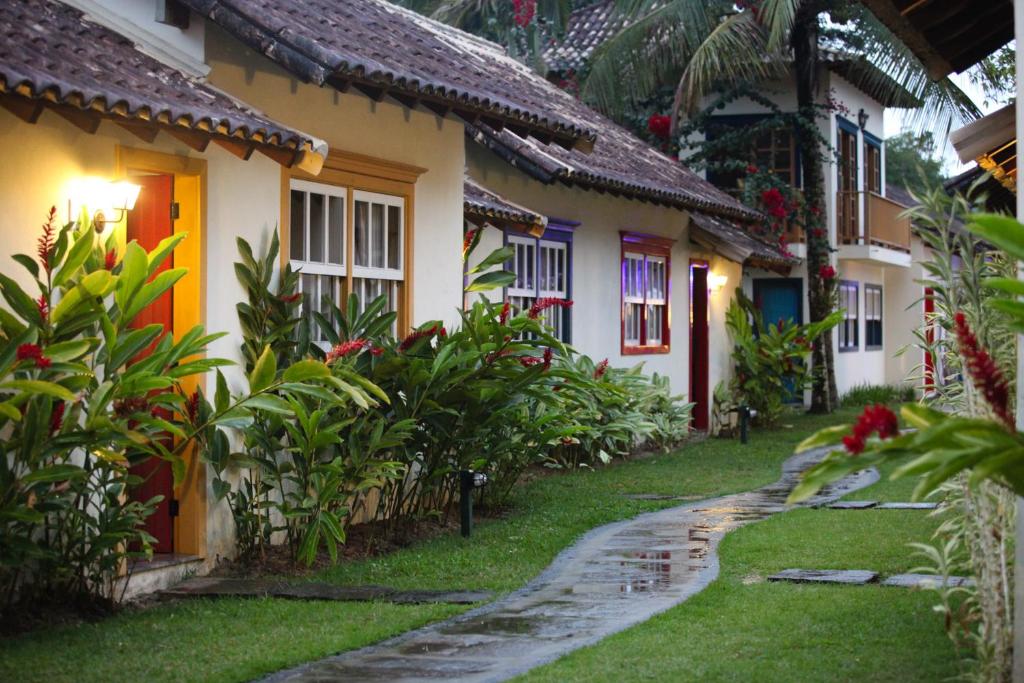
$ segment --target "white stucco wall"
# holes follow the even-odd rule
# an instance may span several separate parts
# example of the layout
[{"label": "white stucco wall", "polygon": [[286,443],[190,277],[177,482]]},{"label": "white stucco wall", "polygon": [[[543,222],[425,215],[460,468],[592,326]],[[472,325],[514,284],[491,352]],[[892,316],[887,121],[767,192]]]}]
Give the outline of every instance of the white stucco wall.
[{"label": "white stucco wall", "polygon": [[[710,388],[727,376],[729,346],[725,341],[724,313],[733,289],[740,282],[740,266],[709,253],[696,251],[689,244],[687,214],[682,211],[638,201],[560,185],[546,185],[529,177],[481,147],[469,145],[467,149],[468,174],[482,185],[512,201],[546,215],[580,222],[573,235],[572,292],[572,344],[581,352],[597,360],[607,358],[614,366],[627,367],[643,361],[646,372],[668,375],[675,393],[689,394],[689,263],[691,258],[709,257],[712,272],[724,274],[730,279],[724,289],[713,293],[709,301],[710,348],[709,366]],[[621,253],[620,230],[643,232],[676,240],[672,253],[671,278],[671,352],[666,354],[626,355],[621,354],[621,297],[619,277]],[[488,227],[477,250],[480,257],[502,244],[501,232]]]},{"label": "white stucco wall", "polygon": [[259,109],[280,122],[327,141],[331,149],[362,154],[389,161],[414,165],[427,169],[417,180],[414,211],[413,290],[412,323],[438,318],[454,324],[461,301],[462,189],[464,170],[464,128],[461,123],[419,110],[412,111],[390,100],[376,102],[356,92],[344,94],[330,88],[321,88],[297,81],[274,64],[211,26],[206,45],[211,83]]},{"label": "white stucco wall", "polygon": [[885,268],[886,281],[883,293],[884,341],[886,352],[886,367],[885,374],[886,384],[907,384],[919,389],[923,386],[921,365],[924,361],[923,352],[914,346],[917,342],[914,333],[924,322],[924,288],[919,281],[926,277],[922,264],[930,259],[930,253],[919,238],[912,236],[911,245],[912,265],[908,268]]}]

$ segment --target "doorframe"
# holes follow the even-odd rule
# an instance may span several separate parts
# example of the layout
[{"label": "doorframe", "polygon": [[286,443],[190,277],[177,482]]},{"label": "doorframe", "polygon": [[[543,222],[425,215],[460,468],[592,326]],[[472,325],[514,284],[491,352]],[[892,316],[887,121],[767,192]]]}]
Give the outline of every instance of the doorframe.
[{"label": "doorframe", "polygon": [[[186,232],[190,235],[180,243],[174,254],[175,266],[187,268],[188,272],[173,286],[173,335],[176,340],[193,327],[204,323],[206,318],[205,275],[206,250],[207,160],[145,150],[118,145],[115,149],[115,177],[120,180],[127,179],[133,173],[152,173],[173,175],[174,201],[179,204],[179,215],[173,226],[175,234]],[[179,502],[179,515],[173,519],[174,552],[205,557],[207,548],[206,527],[207,510],[206,471],[192,448],[184,454],[186,465],[185,480],[175,488],[175,497]],[[183,390],[205,389],[205,376],[183,379]],[[119,250],[123,255],[125,246],[124,226],[119,226]]]},{"label": "doorframe", "polygon": [[[689,263],[688,279],[689,283],[689,331],[690,335],[689,352],[689,368],[690,400],[694,403],[693,416],[693,429],[706,431],[710,429],[710,400],[711,396],[710,375],[710,310],[711,298],[706,286],[704,290],[705,318],[703,325],[704,346],[703,351],[703,378],[704,388],[703,395],[699,400],[694,396],[695,370],[694,345],[696,322],[694,315],[694,304],[693,269],[701,269],[706,271],[705,278],[710,274],[710,264],[708,260],[690,258]],[[702,426],[698,425],[698,421],[702,422]]]}]

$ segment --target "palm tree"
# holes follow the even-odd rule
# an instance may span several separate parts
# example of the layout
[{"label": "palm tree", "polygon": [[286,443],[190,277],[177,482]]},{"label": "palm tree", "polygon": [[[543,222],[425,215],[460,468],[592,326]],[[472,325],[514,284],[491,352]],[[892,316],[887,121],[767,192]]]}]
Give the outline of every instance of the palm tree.
[{"label": "palm tree", "polygon": [[[948,79],[934,83],[913,54],[859,3],[840,0],[615,0],[616,10],[626,15],[625,27],[596,51],[583,84],[583,97],[615,117],[632,104],[651,97],[656,88],[670,82],[677,86],[672,120],[693,112],[702,99],[716,90],[789,78],[797,95],[797,114],[805,121],[815,120],[822,51],[825,47],[873,65],[876,69],[864,69],[858,86],[880,98],[899,90],[913,94],[921,103],[912,120],[935,129],[944,140],[951,125],[972,120],[981,114],[970,98]],[[831,250],[824,224],[824,212],[810,210],[824,205],[824,151],[806,128],[795,130],[803,175],[804,207],[802,216],[807,240],[808,299],[811,324],[823,320],[832,310],[831,290],[819,273],[829,262]],[[814,346],[812,361],[815,368],[811,411],[826,412],[836,407],[837,401],[831,331]]]},{"label": "palm tree", "polygon": [[[823,49],[837,50],[878,68],[861,70],[860,88],[881,98],[896,91],[912,93],[921,103],[910,123],[929,128],[944,140],[951,126],[975,119],[981,114],[974,103],[951,80],[931,81],[924,67],[896,37],[859,3],[846,0],[612,0],[625,19],[622,29],[595,52],[582,78],[582,98],[618,120],[634,105],[652,97],[661,86],[674,83],[676,90],[673,119],[693,113],[702,99],[714,91],[790,78],[797,96],[798,115],[805,121],[814,121]],[[435,18],[513,46],[516,28],[507,19],[508,8],[530,3],[535,23],[542,25],[547,35],[558,35],[568,10],[587,3],[576,0],[404,0],[413,9],[432,10]],[[821,321],[832,311],[831,293],[819,274],[822,266],[828,264],[831,250],[824,224],[824,212],[809,209],[824,206],[824,150],[804,127],[795,132],[800,153],[805,198],[803,219],[807,243],[808,297],[811,323]],[[817,369],[812,390],[812,411],[827,412],[837,404],[831,331],[815,346],[811,362]],[[536,62],[537,50],[525,50]]]}]

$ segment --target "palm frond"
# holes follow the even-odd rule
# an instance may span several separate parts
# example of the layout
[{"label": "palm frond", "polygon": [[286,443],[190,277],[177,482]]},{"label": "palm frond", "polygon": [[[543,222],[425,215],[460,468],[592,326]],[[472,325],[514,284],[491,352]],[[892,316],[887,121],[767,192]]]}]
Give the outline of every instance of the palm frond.
[{"label": "palm frond", "polygon": [[660,86],[677,81],[695,51],[718,21],[719,11],[726,3],[695,0],[672,0],[665,2],[646,0],[617,0],[614,9],[629,17],[638,17],[595,51],[582,92],[583,98],[615,118],[631,104],[650,97]]},{"label": "palm frond", "polygon": [[744,11],[729,16],[719,23],[694,52],[678,84],[675,101],[674,116],[680,111],[693,112],[702,98],[719,86],[734,86],[746,83],[761,83],[785,74],[787,61],[777,55],[773,56],[767,49],[767,34],[751,12]]},{"label": "palm frond", "polygon": [[780,53],[788,48],[791,31],[802,0],[764,0],[759,7],[758,14],[760,23],[767,30],[768,36],[767,45],[769,52]]}]

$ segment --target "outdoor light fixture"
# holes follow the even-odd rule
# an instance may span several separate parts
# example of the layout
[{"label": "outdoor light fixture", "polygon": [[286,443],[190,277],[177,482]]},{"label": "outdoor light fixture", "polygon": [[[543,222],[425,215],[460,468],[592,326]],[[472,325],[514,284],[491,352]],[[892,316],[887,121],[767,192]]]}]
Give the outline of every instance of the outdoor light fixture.
[{"label": "outdoor light fixture", "polygon": [[707,283],[710,290],[715,291],[722,289],[728,283],[728,276],[716,273],[709,273],[707,277]]},{"label": "outdoor light fixture", "polygon": [[130,209],[134,208],[141,188],[139,185],[125,181],[114,182],[98,178],[84,178],[73,182],[69,199],[69,219],[74,219],[71,210],[73,204],[79,211],[85,207],[91,216],[92,225],[97,232],[102,232],[107,225],[119,223]]},{"label": "outdoor light fixture", "polygon": [[476,472],[469,470],[463,470],[458,473],[460,493],[460,509],[461,535],[468,538],[472,533],[473,495],[475,489],[485,487],[488,483],[488,476],[484,473]]},{"label": "outdoor light fixture", "polygon": [[869,117],[868,113],[862,108],[858,112],[858,124],[861,130],[864,130]]}]

